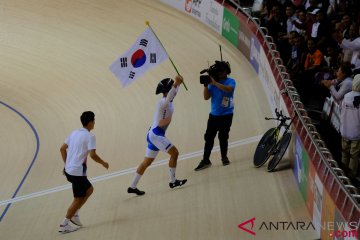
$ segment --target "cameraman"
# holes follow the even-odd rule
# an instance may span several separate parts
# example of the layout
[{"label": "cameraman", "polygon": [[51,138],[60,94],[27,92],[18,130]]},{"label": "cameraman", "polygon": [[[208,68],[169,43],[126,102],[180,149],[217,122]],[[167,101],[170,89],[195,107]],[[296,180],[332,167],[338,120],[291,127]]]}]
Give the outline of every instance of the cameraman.
[{"label": "cameraman", "polygon": [[[219,138],[222,161],[224,166],[231,164],[227,156],[229,132],[232,122],[234,106],[233,97],[236,84],[235,80],[227,76],[231,73],[229,62],[217,61],[207,71],[210,76],[201,76],[200,82],[204,84],[203,96],[205,100],[211,99],[211,111],[209,115],[206,132],[204,136],[205,142],[203,158],[195,169],[197,171],[210,167],[212,164],[210,160],[210,156],[214,143],[214,139],[217,133]],[[209,79],[208,81],[204,81],[204,77]]]}]

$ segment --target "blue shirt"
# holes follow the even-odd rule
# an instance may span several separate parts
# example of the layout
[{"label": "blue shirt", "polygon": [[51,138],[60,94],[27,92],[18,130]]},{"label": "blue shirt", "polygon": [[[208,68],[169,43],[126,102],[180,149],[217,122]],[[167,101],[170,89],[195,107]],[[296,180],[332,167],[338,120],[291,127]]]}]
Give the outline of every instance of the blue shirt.
[{"label": "blue shirt", "polygon": [[226,92],[216,87],[217,86],[209,85],[208,88],[209,92],[211,96],[211,110],[210,114],[217,116],[232,114],[234,109],[234,104],[233,97],[236,84],[235,80],[231,78],[226,79],[218,82],[220,83],[227,86],[231,86],[234,90],[230,92]]}]

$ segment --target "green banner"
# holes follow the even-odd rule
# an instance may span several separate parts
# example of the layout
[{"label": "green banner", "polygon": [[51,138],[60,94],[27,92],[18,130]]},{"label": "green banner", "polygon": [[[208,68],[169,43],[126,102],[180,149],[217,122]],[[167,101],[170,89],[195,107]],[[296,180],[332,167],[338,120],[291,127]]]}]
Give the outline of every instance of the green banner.
[{"label": "green banner", "polygon": [[308,186],[309,170],[309,158],[307,153],[304,148],[303,150],[301,159],[302,163],[301,176],[302,174],[300,185],[300,190],[302,195],[305,200],[305,202],[308,198]]},{"label": "green banner", "polygon": [[231,42],[234,46],[238,47],[238,38],[239,26],[240,24],[238,18],[231,13],[230,11],[225,8],[224,9],[223,19],[222,30],[222,36],[224,37]]}]

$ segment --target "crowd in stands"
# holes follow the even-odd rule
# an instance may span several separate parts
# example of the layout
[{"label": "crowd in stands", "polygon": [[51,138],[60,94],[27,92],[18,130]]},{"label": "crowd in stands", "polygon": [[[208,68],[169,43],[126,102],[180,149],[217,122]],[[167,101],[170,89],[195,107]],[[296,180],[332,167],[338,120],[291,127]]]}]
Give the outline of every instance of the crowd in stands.
[{"label": "crowd in stands", "polygon": [[[325,143],[335,159],[355,186],[360,187],[360,110],[358,102],[360,97],[360,74],[360,52],[360,0],[261,0],[262,6],[258,12],[253,14],[260,19],[261,26],[268,28],[268,33],[276,45],[285,66],[298,92],[305,107],[308,111]],[[329,101],[340,109],[339,119],[339,129],[334,128],[324,114],[324,106],[329,104]],[[351,104],[352,110],[348,110]]]}]

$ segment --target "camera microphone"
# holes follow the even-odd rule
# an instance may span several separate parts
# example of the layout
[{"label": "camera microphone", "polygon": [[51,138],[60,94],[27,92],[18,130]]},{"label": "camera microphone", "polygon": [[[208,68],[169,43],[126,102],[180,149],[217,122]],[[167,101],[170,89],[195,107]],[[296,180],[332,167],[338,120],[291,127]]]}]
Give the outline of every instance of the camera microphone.
[{"label": "camera microphone", "polygon": [[200,74],[206,73],[208,70],[209,69],[205,69],[201,71]]}]

